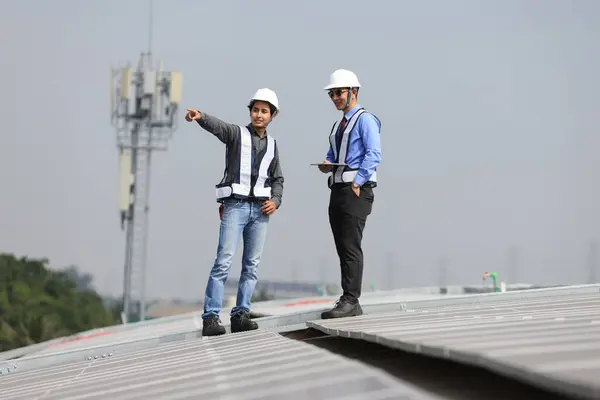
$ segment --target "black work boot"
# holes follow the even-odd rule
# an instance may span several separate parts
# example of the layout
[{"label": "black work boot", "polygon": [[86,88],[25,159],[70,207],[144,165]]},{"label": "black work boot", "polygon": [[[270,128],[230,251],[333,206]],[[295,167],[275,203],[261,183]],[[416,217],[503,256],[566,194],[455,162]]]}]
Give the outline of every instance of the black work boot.
[{"label": "black work boot", "polygon": [[357,299],[348,296],[342,295],[333,308],[332,310],[326,311],[321,314],[321,318],[324,319],[340,318],[344,317],[359,316],[363,314],[362,309]]},{"label": "black work boot", "polygon": [[215,315],[211,315],[204,319],[203,322],[202,336],[216,336],[225,334],[226,330],[224,326],[220,325],[219,317]]},{"label": "black work boot", "polygon": [[250,319],[248,311],[241,311],[231,316],[231,332],[233,333],[238,332],[249,331],[258,329],[258,324]]}]

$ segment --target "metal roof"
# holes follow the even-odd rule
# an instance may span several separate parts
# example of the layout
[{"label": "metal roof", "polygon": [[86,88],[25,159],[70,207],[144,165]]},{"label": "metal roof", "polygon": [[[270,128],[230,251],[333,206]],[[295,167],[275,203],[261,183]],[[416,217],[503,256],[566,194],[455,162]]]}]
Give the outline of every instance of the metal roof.
[{"label": "metal roof", "polygon": [[[3,360],[24,356],[26,361],[33,357],[39,360],[42,355],[47,356],[44,363],[61,361],[78,351],[90,350],[93,354],[97,353],[96,349],[108,346],[116,346],[120,348],[127,346],[151,347],[163,341],[175,340],[177,336],[193,334],[201,330],[202,324],[201,318],[202,310],[145,321],[112,326],[83,332],[71,336],[40,343],[5,352],[0,353],[0,373],[2,373]],[[258,302],[253,305],[253,313],[264,317],[259,320],[262,328],[270,329],[301,325],[303,327],[306,320],[318,318],[321,311],[331,307],[337,298],[332,296],[317,296],[300,299]],[[373,312],[377,312],[401,309],[403,301],[438,298],[441,296],[421,294],[420,290],[403,290],[388,292],[372,292],[365,296],[364,307]],[[229,313],[231,308],[222,309],[220,316],[225,327],[229,327]]]},{"label": "metal roof", "polygon": [[50,400],[103,399],[112,398],[120,400],[145,399],[196,399],[213,394],[219,398],[244,399],[318,398],[323,399],[436,399],[440,398],[398,380],[380,370],[299,341],[287,339],[273,332],[256,331],[162,345],[146,350],[111,356],[54,367],[43,368],[3,377],[0,381],[0,400],[39,399]]},{"label": "metal roof", "polygon": [[[6,357],[0,360],[0,375],[67,363],[100,357],[104,354],[120,354],[152,348],[165,343],[184,341],[200,337],[202,325],[200,312],[185,316],[177,316],[123,325],[119,325],[86,332],[58,341],[49,342],[44,346],[22,351],[23,355],[16,359],[10,360]],[[301,312],[288,311],[288,314],[282,314],[254,319],[259,323],[260,329],[276,332],[282,332],[306,328],[305,322],[319,318],[322,310],[312,310]],[[362,308],[369,312],[376,313],[401,310],[404,306],[400,303],[366,305]],[[229,320],[224,319],[223,324],[230,333]],[[17,354],[11,351],[10,356]]]},{"label": "metal roof", "polygon": [[[18,357],[24,357],[43,354],[47,355],[90,348],[113,343],[124,343],[138,341],[146,341],[151,342],[163,337],[184,334],[195,331],[201,328],[201,315],[202,311],[199,307],[198,311],[158,318],[152,320],[125,324],[90,330],[66,337],[22,347],[17,349],[0,353],[0,373],[2,366],[2,361]],[[314,314],[313,319],[317,319],[320,312],[332,306],[338,296],[313,296],[293,300],[287,299],[253,303],[253,312],[256,316],[265,317],[271,317],[280,316],[281,318],[267,318],[263,320],[271,328],[282,320],[295,320],[292,325],[305,322],[309,316]],[[376,313],[386,309],[397,309],[407,302],[411,303],[420,300],[440,299],[446,301],[453,296],[449,294],[441,295],[439,287],[418,287],[386,291],[365,292],[361,298],[361,304]],[[232,308],[224,308],[220,316],[225,326],[229,325],[229,313]],[[457,287],[451,291],[458,294],[465,288]]]},{"label": "metal roof", "polygon": [[[273,300],[254,303],[252,310],[254,314],[271,316],[288,314],[296,312],[313,311],[322,311],[332,307],[339,298],[339,296],[317,296],[294,299]],[[403,290],[366,292],[361,298],[361,305],[367,306],[397,303],[398,304],[419,300],[446,299],[455,295],[440,294],[437,287],[437,294],[435,291],[429,292],[424,291],[422,292]]]},{"label": "metal roof", "polygon": [[502,293],[491,295],[476,295],[451,299],[407,303],[405,311],[331,320],[309,321],[307,325],[330,335],[360,339],[391,347],[474,365],[493,370],[509,377],[527,381],[535,385],[568,394],[600,398],[600,297],[599,284],[572,288],[547,289],[524,292]]},{"label": "metal roof", "polygon": [[595,381],[590,385],[578,380],[600,376],[600,371],[592,369],[600,361],[599,326],[591,322],[600,319],[600,285],[454,296],[425,296],[415,293],[374,293],[365,297],[363,309],[369,315],[336,320],[318,321],[321,311],[332,305],[304,299],[289,305],[288,301],[263,307],[273,310],[273,315],[256,319],[260,327],[259,331],[212,338],[200,338],[201,311],[147,321],[98,329],[0,354],[0,399],[92,399],[112,397],[119,399],[155,399],[202,398],[202,394],[213,394],[220,398],[329,398],[436,398],[361,360],[357,361],[313,345],[281,336],[276,333],[305,329],[307,325],[334,335],[357,337],[386,345],[495,369],[507,375],[518,373],[538,384],[543,377],[552,384],[562,379],[569,382],[571,392],[595,393]]}]

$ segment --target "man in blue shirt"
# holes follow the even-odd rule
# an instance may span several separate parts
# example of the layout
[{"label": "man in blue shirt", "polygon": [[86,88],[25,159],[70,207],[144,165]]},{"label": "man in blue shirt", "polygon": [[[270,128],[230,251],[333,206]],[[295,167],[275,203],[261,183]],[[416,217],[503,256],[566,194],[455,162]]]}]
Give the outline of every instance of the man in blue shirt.
[{"label": "man in blue shirt", "polygon": [[331,189],[329,207],[329,219],[340,263],[343,294],[332,309],[321,314],[323,319],[362,315],[362,310],[358,300],[361,294],[363,267],[362,237],[367,218],[371,214],[374,197],[373,188],[377,186],[376,168],[381,161],[380,136],[381,123],[378,118],[359,105],[357,100],[360,84],[356,75],[349,70],[339,69],[331,73],[329,85],[325,87],[336,108],[344,113],[341,120],[333,124],[329,138],[330,144],[325,161],[318,167],[322,173],[330,173],[328,184]]}]

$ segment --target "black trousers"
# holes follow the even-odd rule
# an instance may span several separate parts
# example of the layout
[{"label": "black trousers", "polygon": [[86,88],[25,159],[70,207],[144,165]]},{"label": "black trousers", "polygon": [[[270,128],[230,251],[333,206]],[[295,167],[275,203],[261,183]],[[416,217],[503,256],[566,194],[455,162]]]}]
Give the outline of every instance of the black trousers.
[{"label": "black trousers", "polygon": [[360,196],[356,196],[350,185],[334,185],[331,189],[329,208],[329,220],[340,262],[341,274],[341,284],[344,296],[357,300],[361,294],[363,271],[363,262],[362,239],[367,217],[371,214],[374,195],[372,187],[363,186],[360,191]]}]

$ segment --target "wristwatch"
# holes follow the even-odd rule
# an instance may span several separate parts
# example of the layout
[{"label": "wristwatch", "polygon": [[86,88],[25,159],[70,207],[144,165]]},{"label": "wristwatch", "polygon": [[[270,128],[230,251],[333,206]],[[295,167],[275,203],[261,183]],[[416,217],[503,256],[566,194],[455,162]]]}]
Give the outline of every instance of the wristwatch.
[{"label": "wristwatch", "polygon": [[355,188],[360,188],[360,185],[354,182],[352,182],[352,187]]}]

